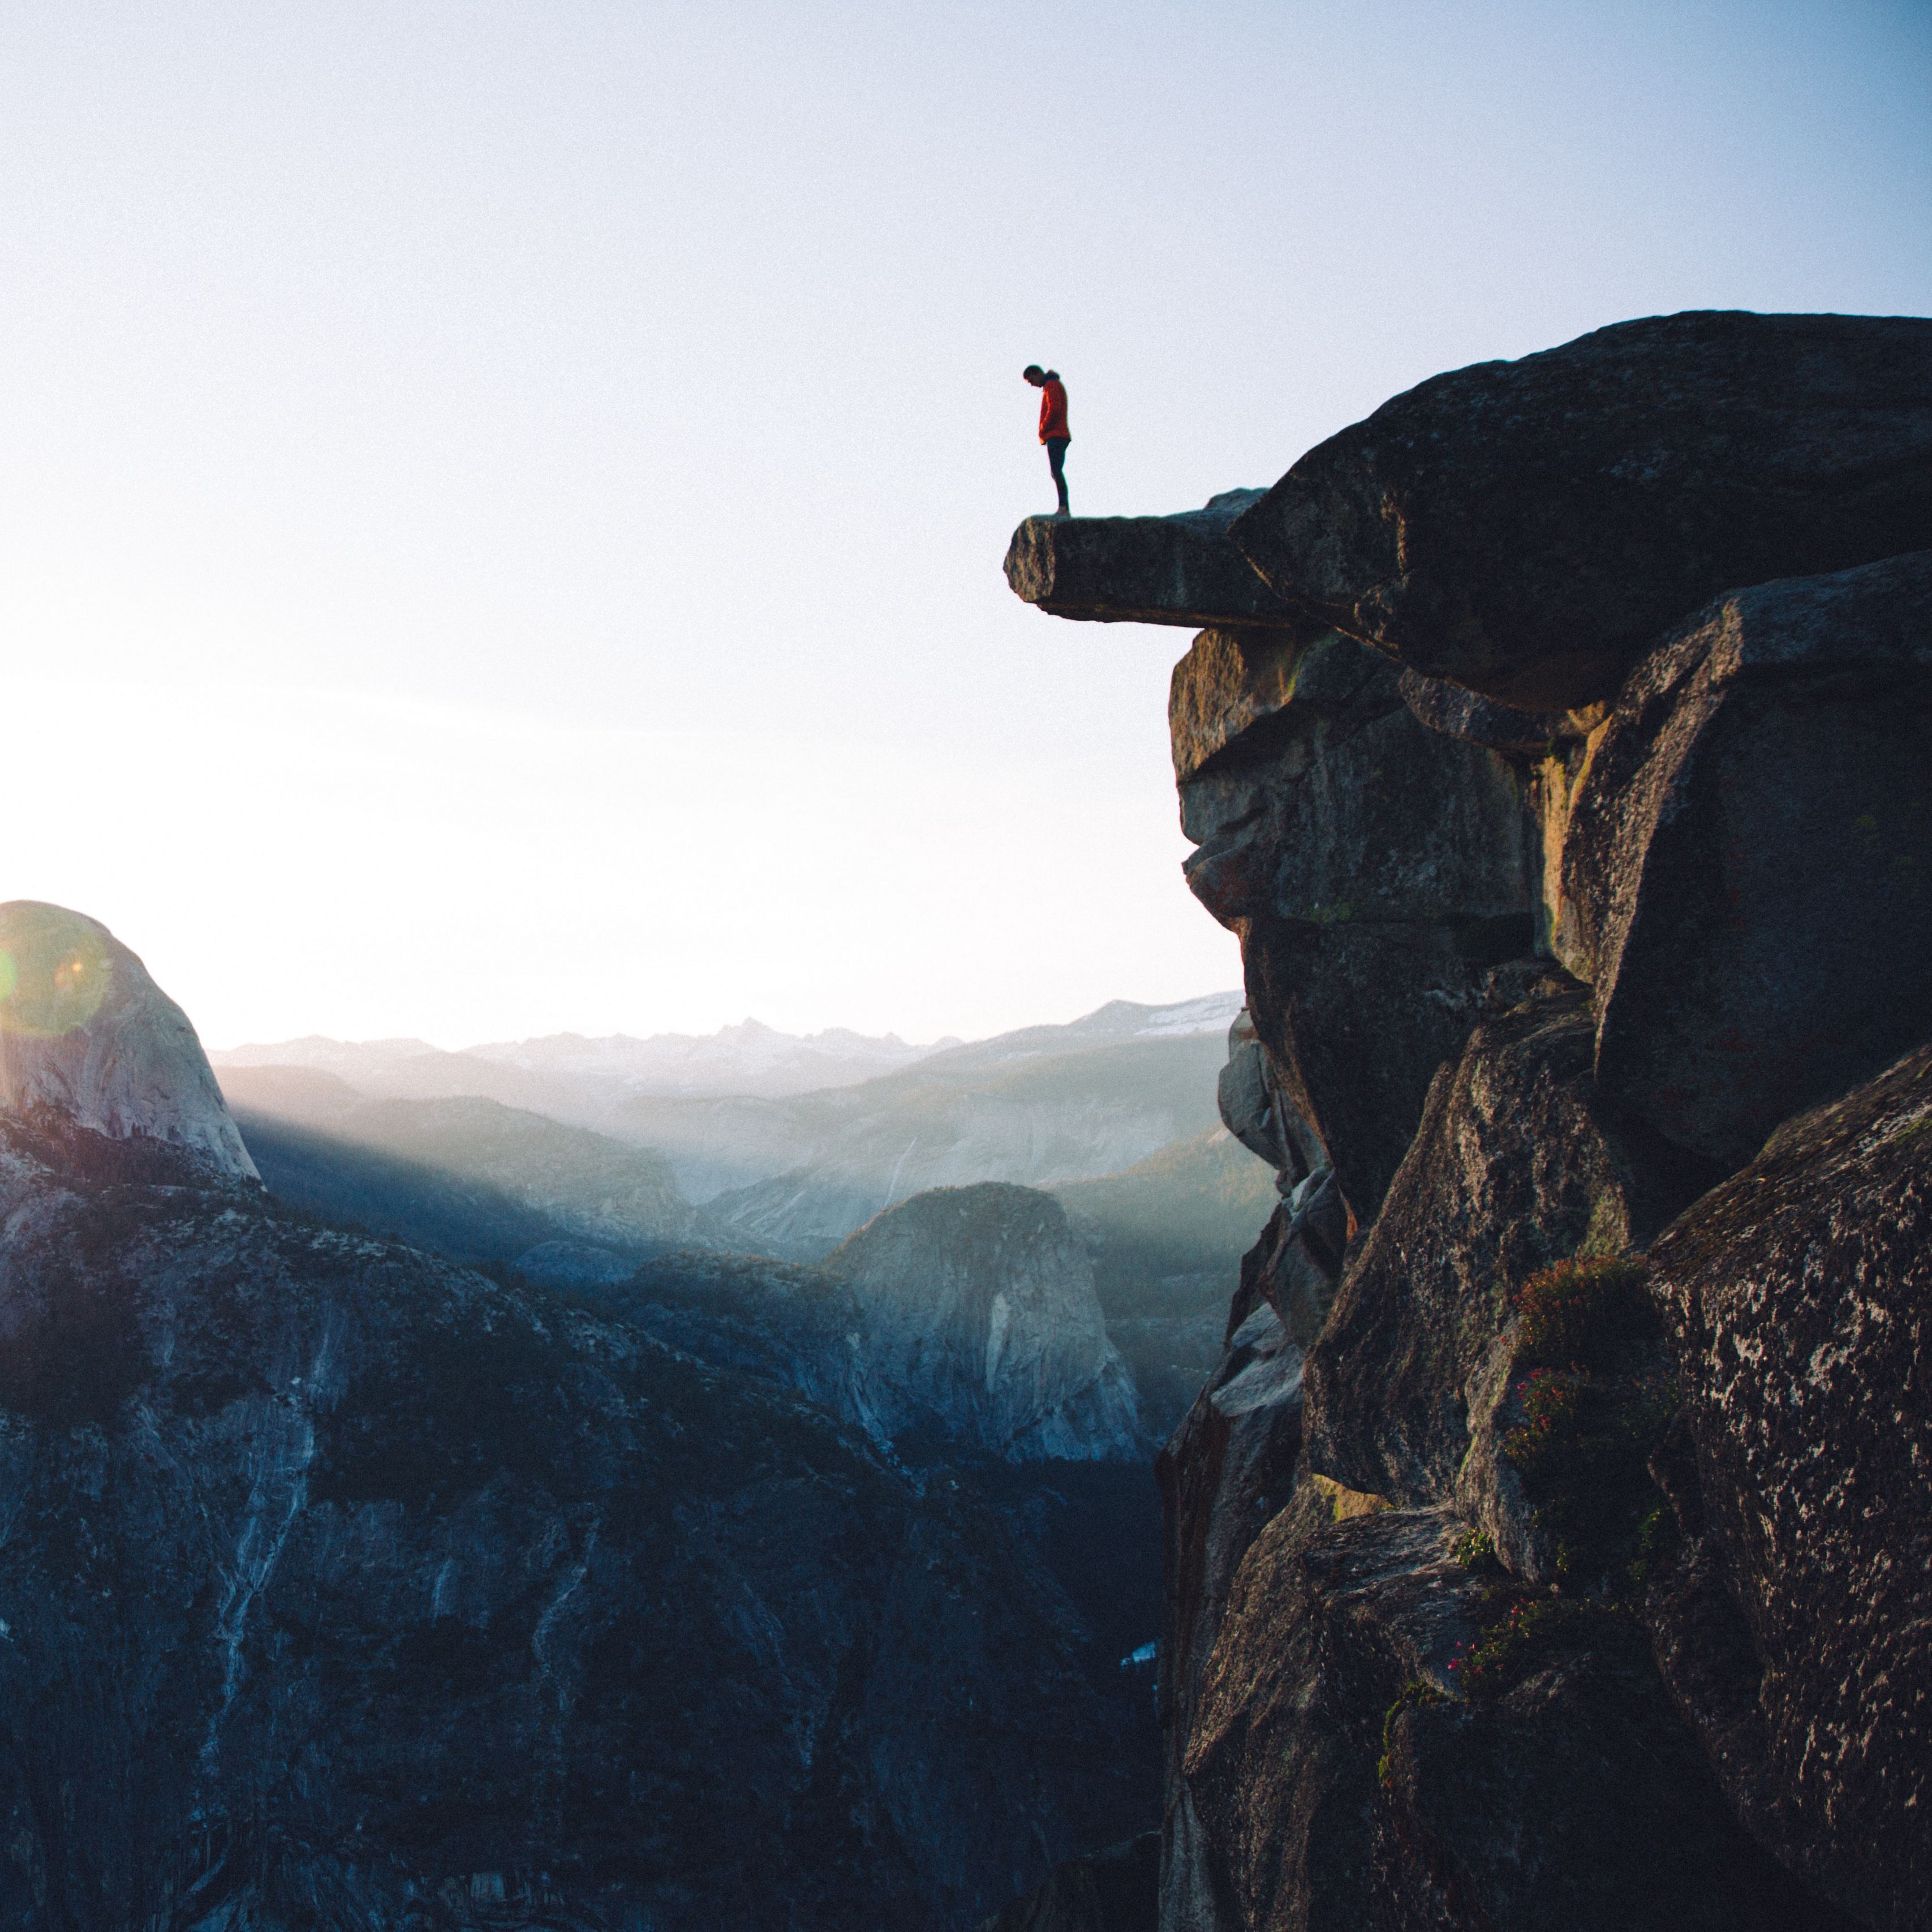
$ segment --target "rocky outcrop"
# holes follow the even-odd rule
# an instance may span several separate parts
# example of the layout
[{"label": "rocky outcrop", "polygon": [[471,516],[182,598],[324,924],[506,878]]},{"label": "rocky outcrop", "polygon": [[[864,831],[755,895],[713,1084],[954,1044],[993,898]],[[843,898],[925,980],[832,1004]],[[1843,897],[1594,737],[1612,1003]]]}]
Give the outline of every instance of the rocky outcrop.
[{"label": "rocky outcrop", "polygon": [[1258,1038],[1250,1012],[1244,1007],[1228,1029],[1227,1060],[1217,1081],[1217,1102],[1224,1126],[1246,1148],[1275,1169],[1280,1181],[1289,1185],[1318,1168],[1333,1167],[1328,1150],[1294,1098],[1283,1090],[1280,1068]]},{"label": "rocky outcrop", "polygon": [[826,1272],[848,1287],[857,1312],[856,1351],[863,1364],[868,1398],[880,1430],[893,1438],[928,1429],[1014,1461],[1135,1457],[1144,1453],[1132,1379],[1108,1336],[1088,1256],[1053,1196],[1000,1183],[928,1191],[878,1215],[826,1259]]},{"label": "rocky outcrop", "polygon": [[1015,532],[1005,562],[1006,577],[1015,594],[1053,615],[1100,621],[1124,621],[1196,626],[1220,622],[1271,626],[1296,621],[1226,536],[1233,519],[1262,500],[1263,491],[1239,490],[1220,494],[1201,510],[1161,517],[1069,519],[1042,516],[1028,519]]},{"label": "rocky outcrop", "polygon": [[1241,1299],[1245,1307],[1258,1295],[1269,1303],[1286,1339],[1303,1349],[1315,1340],[1327,1320],[1342,1266],[1356,1226],[1325,1145],[1300,1105],[1286,1090],[1280,1066],[1258,1037],[1250,1016],[1244,1009],[1229,1028],[1228,1059],[1219,1082],[1218,1100],[1228,1131],[1274,1168],[1281,1204],[1264,1230],[1261,1240],[1245,1258]]},{"label": "rocky outcrop", "polygon": [[1523,753],[1550,752],[1560,742],[1582,736],[1600,719],[1604,707],[1599,704],[1570,711],[1529,711],[1501,704],[1461,686],[1424,677],[1412,670],[1402,672],[1397,684],[1403,700],[1419,721],[1432,730],[1502,751]]},{"label": "rocky outcrop", "polygon": [[[1591,1077],[1593,1033],[1586,992],[1556,974],[1512,1012],[1479,1025],[1456,1064],[1438,1072],[1423,1121],[1379,1216],[1354,1256],[1330,1320],[1308,1355],[1306,1434],[1312,1466],[1343,1484],[1412,1507],[1448,1503],[1510,1377],[1517,1289],[1550,1264],[1580,1254],[1616,1255],[1647,1244],[1686,1193],[1675,1162],[1640,1135],[1621,1132]],[[1490,1454],[1480,1457],[1464,1506],[1520,1570],[1533,1565],[1516,1510],[1498,1501],[1491,1485],[1508,1477]]]},{"label": "rocky outcrop", "polygon": [[1708,1766],[1677,1723],[1643,1656],[1627,1654],[1614,1633],[1575,1633],[1494,1694],[1468,1696],[1460,1683],[1491,1616],[1486,1585],[1456,1559],[1459,1523],[1444,1510],[1375,1511],[1336,1522],[1312,1484],[1270,1523],[1241,1565],[1182,1772],[1204,1834],[1205,1876],[1222,1925],[1240,1928],[1466,1927],[1546,1932],[1546,1928],[1778,1929],[1808,1932],[1838,1922],[1791,1890],[1726,1813]]},{"label": "rocky outcrop", "polygon": [[1770,583],[1732,595],[1694,619],[1646,657],[1568,770],[1553,760],[1544,778],[1552,950],[1597,989],[1598,1073],[1606,1090],[1676,1143],[1731,1168],[1749,1157],[1779,1120],[1880,1069],[1932,1031],[1932,550],[1831,577]]},{"label": "rocky outcrop", "polygon": [[[1932,796],[1925,776],[1932,735],[1932,553],[1738,593],[1689,623],[1644,660],[1607,716],[1512,723],[1478,699],[1439,703],[1346,640],[1243,651],[1209,632],[1177,668],[1170,707],[1192,890],[1242,939],[1254,1022],[1306,1140],[1320,1143],[1359,1215],[1372,1214],[1417,1125],[1429,1080],[1484,1014],[1511,1003],[1534,978],[1536,939],[1595,992],[1598,1073],[1608,1095],[1664,1137],[1705,1160],[1736,1165],[1790,1112],[1884,1063],[1932,1024]],[[1547,724],[1570,735],[1525,749],[1495,746]]]},{"label": "rocky outcrop", "polygon": [[1530,710],[1562,709],[1612,697],[1628,669],[1668,625],[1723,590],[1778,578],[1832,572],[1932,544],[1932,322],[1920,319],[1700,312],[1620,323],[1520,362],[1485,363],[1434,377],[1305,454],[1229,533],[1285,605],[1387,652],[1406,668]]},{"label": "rocky outcrop", "polygon": [[1652,1588],[1649,1610],[1667,1678],[1750,1829],[1863,1923],[1896,1932],[1922,1924],[1932,1882],[1932,1401],[1925,1375],[1932,1348],[1932,1049],[1922,1048],[1851,1096],[1781,1126],[1753,1165],[1684,1214],[1652,1251],[1684,1392],[1686,1454],[1661,1467],[1684,1542],[1672,1570]]},{"label": "rocky outcrop", "polygon": [[29,900],[0,904],[0,1106],[22,1116],[48,1110],[111,1138],[149,1138],[190,1150],[222,1172],[254,1179],[256,1172],[187,1015],[155,985],[140,960],[97,921],[61,908]]},{"label": "rocky outcrop", "polygon": [[[1340,1926],[1369,1920],[1381,1717],[1411,1682],[1447,1686],[1455,1647],[1472,1632],[1475,1585],[1449,1561],[1450,1533],[1438,1514],[1383,1512],[1334,1526],[1318,1489],[1305,1481],[1253,1546],[1239,1571],[1204,1684],[1202,1708],[1181,1756],[1180,1777],[1201,1826],[1201,1888],[1217,1906],[1202,1927]],[[1370,1643],[1348,1628],[1352,1611],[1370,1625]],[[1324,1646],[1323,1610],[1341,1624]],[[1312,1555],[1320,1584],[1304,1573]]]},{"label": "rocky outcrop", "polygon": [[[1260,630],[1221,616],[1177,669],[1169,710],[1192,886],[1242,942],[1250,1013],[1233,1030],[1220,1096],[1228,1130],[1276,1168],[1282,1203],[1241,1272],[1224,1363],[1161,1458],[1168,1544],[1162,1932],[1596,1927],[1900,1928],[1924,1918],[1931,1438],[1922,1376],[1932,1190],[1926,868],[1932,862],[1927,613],[1932,600],[1932,322],[1826,317],[1680,316],[1619,326],[1545,356],[1440,377],[1304,458],[1230,533],[1304,623]],[[1268,1427],[1234,1454],[1244,1390]]]}]

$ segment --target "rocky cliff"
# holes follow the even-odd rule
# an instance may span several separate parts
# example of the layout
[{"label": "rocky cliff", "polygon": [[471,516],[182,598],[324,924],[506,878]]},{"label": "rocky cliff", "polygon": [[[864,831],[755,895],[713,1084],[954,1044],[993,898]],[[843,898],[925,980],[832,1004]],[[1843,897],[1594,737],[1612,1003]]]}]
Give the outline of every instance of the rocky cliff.
[{"label": "rocky cliff", "polygon": [[1160,1669],[1168,1772],[1159,1901],[1163,1930],[1922,1927],[1931,1887],[1932,1406],[1924,1376],[1932,1248],[1932,322],[1700,314],[1623,324],[1541,355],[1438,376],[1302,458],[1276,485],[1176,518],[1023,525],[1007,562],[1015,590],[1059,616],[1207,626],[1175,670],[1169,717],[1193,890],[1241,939],[1248,999],[1221,1084],[1227,1126],[1277,1168],[1282,1202],[1241,1270],[1222,1364],[1162,1455],[1168,1591]]},{"label": "rocky cliff", "polygon": [[11,1009],[0,1008],[10,1087],[0,1132],[0,1924],[63,1932],[404,1926],[949,1928],[974,1924],[1067,1856],[1123,1835],[1140,1822],[1137,1777],[1078,1612],[1015,1515],[956,1482],[918,1479],[866,1434],[773,1377],[698,1360],[626,1315],[495,1283],[406,1246],[340,1232],[277,1207],[255,1181],[184,1020],[98,925],[37,906],[8,909]]}]

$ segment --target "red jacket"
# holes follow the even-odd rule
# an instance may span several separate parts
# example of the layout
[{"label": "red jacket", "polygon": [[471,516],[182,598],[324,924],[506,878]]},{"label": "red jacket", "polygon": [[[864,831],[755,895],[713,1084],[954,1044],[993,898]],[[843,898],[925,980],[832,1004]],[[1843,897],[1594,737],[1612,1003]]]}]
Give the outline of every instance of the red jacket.
[{"label": "red jacket", "polygon": [[1038,438],[1042,444],[1052,439],[1071,439],[1067,424],[1067,398],[1064,386],[1057,376],[1050,376],[1043,384]]}]

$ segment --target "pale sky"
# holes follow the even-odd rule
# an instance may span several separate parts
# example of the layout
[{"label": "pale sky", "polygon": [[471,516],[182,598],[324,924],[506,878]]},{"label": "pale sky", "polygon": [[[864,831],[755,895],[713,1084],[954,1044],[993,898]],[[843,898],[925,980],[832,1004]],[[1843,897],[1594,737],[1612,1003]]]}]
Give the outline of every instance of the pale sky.
[{"label": "pale sky", "polygon": [[596,5],[585,0],[0,5],[0,638],[10,681],[4,896],[56,899],[110,924],[219,1046],[310,1032],[461,1042],[551,1031],[706,1030],[751,1013],[780,1027],[977,1035],[1127,998],[1174,1000],[1238,982],[1236,949],[1185,892],[1165,739],[1165,684],[1184,632],[1055,622],[1012,599],[998,568],[1012,524],[1052,502],[1022,365],[1052,363],[1069,381],[1076,510],[1158,512],[1277,477],[1305,448],[1437,370],[1543,348],[1612,320],[1685,308],[1932,310],[1932,8],[1914,4],[1028,4]]}]

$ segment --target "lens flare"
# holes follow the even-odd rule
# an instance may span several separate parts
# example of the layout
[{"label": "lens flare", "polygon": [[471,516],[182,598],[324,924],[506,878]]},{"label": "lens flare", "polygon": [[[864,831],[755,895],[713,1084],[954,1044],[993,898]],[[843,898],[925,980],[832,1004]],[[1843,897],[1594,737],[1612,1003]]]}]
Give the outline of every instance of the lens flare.
[{"label": "lens flare", "polygon": [[55,1039],[88,1023],[99,1010],[111,986],[113,964],[102,935],[90,922],[52,907],[18,906],[10,910],[0,935],[0,1032],[31,1038]]}]

